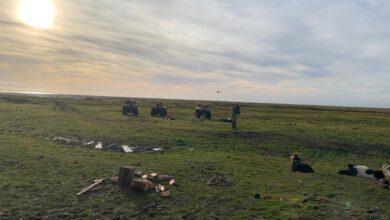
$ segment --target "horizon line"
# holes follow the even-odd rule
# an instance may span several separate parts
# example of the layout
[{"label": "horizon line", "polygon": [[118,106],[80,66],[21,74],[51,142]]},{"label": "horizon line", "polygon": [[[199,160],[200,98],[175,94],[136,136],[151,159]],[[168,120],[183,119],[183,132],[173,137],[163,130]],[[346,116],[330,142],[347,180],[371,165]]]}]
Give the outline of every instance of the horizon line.
[{"label": "horizon line", "polygon": [[37,92],[0,92],[0,95],[6,94],[7,95],[25,95],[41,97],[50,96],[58,96],[91,97],[116,98],[121,98],[148,99],[171,100],[193,101],[210,102],[219,102],[236,103],[251,104],[274,105],[280,105],[299,106],[314,107],[337,108],[353,108],[364,109],[368,110],[371,109],[386,110],[390,110],[390,107],[374,107],[352,106],[345,106],[327,105],[313,104],[309,104],[299,103],[301,104],[294,103],[262,102],[239,101],[216,100],[196,99],[169,98],[155,97],[142,97],[120,96],[99,95],[83,94],[73,94],[59,93]]}]

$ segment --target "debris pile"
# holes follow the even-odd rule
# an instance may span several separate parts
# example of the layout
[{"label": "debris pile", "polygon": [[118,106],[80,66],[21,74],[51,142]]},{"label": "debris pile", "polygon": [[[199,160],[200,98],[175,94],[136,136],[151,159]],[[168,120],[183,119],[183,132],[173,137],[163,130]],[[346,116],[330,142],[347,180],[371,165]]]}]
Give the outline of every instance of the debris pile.
[{"label": "debris pile", "polygon": [[[136,191],[143,192],[147,192],[154,189],[159,193],[161,197],[171,197],[171,190],[168,188],[172,186],[177,186],[176,180],[172,176],[154,173],[144,173],[141,171],[137,170],[132,166],[121,166],[119,169],[119,175],[110,178],[106,178],[95,180],[93,184],[89,186],[84,188],[78,193],[75,195],[79,196],[88,192],[94,191],[101,188],[99,185],[103,183],[111,182],[113,184],[119,185],[122,189],[126,191],[130,189]],[[168,185],[163,185],[162,182],[168,182]]]},{"label": "debris pile", "polygon": [[170,146],[133,146],[131,147],[125,144],[122,144],[115,142],[108,143],[100,141],[94,141],[77,138],[76,138],[75,138],[53,137],[52,139],[57,142],[61,144],[71,145],[76,146],[80,146],[98,149],[106,151],[110,151],[126,153],[131,153],[152,152],[160,152],[168,150],[170,150],[174,147]]},{"label": "debris pile", "polygon": [[232,185],[232,182],[229,180],[227,178],[224,174],[216,172],[208,181],[207,184],[210,186],[228,186]]}]

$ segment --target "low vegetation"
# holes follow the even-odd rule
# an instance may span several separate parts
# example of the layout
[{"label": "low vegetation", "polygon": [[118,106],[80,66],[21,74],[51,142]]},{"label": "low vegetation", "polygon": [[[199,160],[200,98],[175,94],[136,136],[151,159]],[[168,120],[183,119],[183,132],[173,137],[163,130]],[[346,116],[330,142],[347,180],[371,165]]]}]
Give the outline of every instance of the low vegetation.
[{"label": "low vegetation", "polygon": [[[125,116],[121,113],[123,98],[96,98],[57,96],[40,97],[30,96],[2,95],[0,99],[0,219],[56,219],[60,218],[77,219],[143,219],[147,218],[168,219],[389,219],[390,190],[383,189],[373,180],[337,175],[337,171],[352,162],[378,169],[390,160],[390,110],[241,103],[241,114],[238,120],[238,130],[232,130],[229,123],[220,122],[218,118],[225,118],[231,114],[232,103],[218,102],[171,100],[133,99],[138,102],[139,116]],[[117,186],[106,185],[101,189],[79,197],[75,194],[96,179],[117,175],[119,166],[133,164],[143,171],[173,175],[180,186],[172,188],[172,198],[160,198],[157,193],[122,192]],[[68,145],[54,141],[53,137],[73,138],[123,144],[133,147],[154,146],[169,150],[153,152],[125,153],[107,151],[75,145]],[[291,172],[289,154],[299,151],[308,164],[317,172],[307,174]],[[175,120],[167,120],[150,116],[150,107],[161,101]],[[194,118],[194,109],[196,104],[210,105],[213,115],[212,120]],[[207,181],[217,173],[223,173],[232,183],[227,186],[208,186]],[[254,197],[259,192],[260,200]]]}]

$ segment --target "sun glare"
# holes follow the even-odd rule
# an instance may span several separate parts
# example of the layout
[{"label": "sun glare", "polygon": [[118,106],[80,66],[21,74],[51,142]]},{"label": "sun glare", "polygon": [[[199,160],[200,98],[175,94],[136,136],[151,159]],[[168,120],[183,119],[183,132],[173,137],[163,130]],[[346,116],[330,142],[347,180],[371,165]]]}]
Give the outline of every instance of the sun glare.
[{"label": "sun glare", "polygon": [[20,20],[24,22],[24,23],[33,27],[40,28],[44,28],[46,29],[51,27],[53,23],[56,12],[55,6],[51,0],[19,0],[18,10],[17,14]]}]

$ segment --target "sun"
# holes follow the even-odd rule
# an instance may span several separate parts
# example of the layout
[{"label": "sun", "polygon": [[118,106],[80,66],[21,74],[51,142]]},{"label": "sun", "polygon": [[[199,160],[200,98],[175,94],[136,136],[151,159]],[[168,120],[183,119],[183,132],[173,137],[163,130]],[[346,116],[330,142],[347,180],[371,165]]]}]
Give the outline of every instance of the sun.
[{"label": "sun", "polygon": [[19,0],[19,2],[17,14],[18,18],[26,24],[38,28],[42,28],[46,29],[51,28],[56,14],[56,10],[55,6],[51,0]]}]

